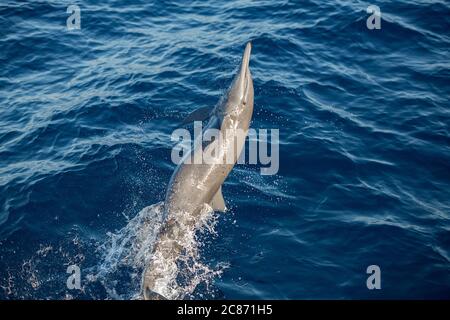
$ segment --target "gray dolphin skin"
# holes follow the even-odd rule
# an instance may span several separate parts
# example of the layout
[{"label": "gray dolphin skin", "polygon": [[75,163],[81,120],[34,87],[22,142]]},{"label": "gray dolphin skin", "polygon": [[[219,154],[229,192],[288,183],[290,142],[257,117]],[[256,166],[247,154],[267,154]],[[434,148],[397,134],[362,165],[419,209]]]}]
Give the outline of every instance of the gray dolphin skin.
[{"label": "gray dolphin skin", "polygon": [[[251,43],[247,43],[240,68],[234,79],[228,92],[215,107],[210,109],[204,108],[192,112],[188,117],[186,122],[209,119],[202,133],[209,129],[219,129],[223,139],[212,139],[207,143],[195,144],[190,153],[185,156],[174,172],[169,183],[164,204],[164,212],[165,220],[153,248],[151,260],[144,271],[142,282],[142,293],[145,300],[158,300],[168,298],[166,292],[162,289],[164,285],[163,280],[168,269],[176,267],[176,262],[183,249],[183,240],[186,232],[194,227],[203,207],[207,204],[217,211],[225,211],[226,207],[222,194],[221,187],[240,155],[243,148],[252,117],[254,97],[253,82],[249,68],[249,64],[251,49]],[[218,146],[213,154],[208,162],[192,163],[196,156]]]}]

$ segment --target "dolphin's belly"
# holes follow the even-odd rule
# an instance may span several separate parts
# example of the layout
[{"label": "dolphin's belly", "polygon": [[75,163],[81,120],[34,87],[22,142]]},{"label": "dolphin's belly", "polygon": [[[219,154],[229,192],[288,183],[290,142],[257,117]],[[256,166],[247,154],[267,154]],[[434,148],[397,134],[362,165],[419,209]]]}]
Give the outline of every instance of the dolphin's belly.
[{"label": "dolphin's belly", "polygon": [[228,175],[234,165],[231,164],[185,164],[179,167],[172,178],[172,183],[167,193],[165,205],[166,213],[170,215],[171,212],[184,212],[196,215],[205,203],[210,204],[213,198]]},{"label": "dolphin's belly", "polygon": [[[214,196],[219,189],[234,166],[236,159],[232,159],[231,163],[227,163],[225,160],[228,149],[223,147],[219,148],[219,151],[209,158],[207,163],[203,157],[202,163],[186,163],[186,159],[195,160],[200,152],[201,153],[219,143],[218,141],[206,142],[209,139],[204,139],[202,146],[198,145],[183,161],[176,170],[173,175],[166,195],[165,208],[166,214],[170,215],[171,212],[185,212],[191,215],[196,215],[205,203],[210,204]],[[224,128],[222,120],[217,117],[212,117],[207,125],[206,129],[222,129],[222,133]],[[227,145],[229,141],[223,141]]]}]

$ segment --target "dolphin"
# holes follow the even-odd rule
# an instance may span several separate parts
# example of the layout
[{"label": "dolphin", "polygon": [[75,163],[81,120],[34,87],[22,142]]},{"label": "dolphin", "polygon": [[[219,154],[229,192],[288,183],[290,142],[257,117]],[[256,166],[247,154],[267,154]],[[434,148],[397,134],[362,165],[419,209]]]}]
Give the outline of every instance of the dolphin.
[{"label": "dolphin", "polygon": [[[254,98],[253,82],[249,67],[251,48],[251,42],[246,45],[239,70],[234,79],[227,93],[214,108],[202,108],[193,112],[186,118],[185,122],[209,120],[203,130],[203,135],[207,129],[215,129],[220,130],[222,139],[213,139],[206,143],[195,144],[191,151],[181,161],[175,170],[170,180],[167,190],[164,205],[164,213],[165,221],[152,250],[153,257],[145,269],[142,278],[142,293],[145,300],[157,300],[166,299],[161,288],[161,280],[169,267],[176,268],[176,262],[183,249],[183,237],[189,227],[195,226],[196,220],[205,204],[210,205],[214,210],[224,212],[226,208],[221,189],[222,185],[234,166],[243,148],[252,117]],[[211,159],[206,163],[191,163],[199,153],[210,151],[213,147],[217,152],[211,153]]]}]

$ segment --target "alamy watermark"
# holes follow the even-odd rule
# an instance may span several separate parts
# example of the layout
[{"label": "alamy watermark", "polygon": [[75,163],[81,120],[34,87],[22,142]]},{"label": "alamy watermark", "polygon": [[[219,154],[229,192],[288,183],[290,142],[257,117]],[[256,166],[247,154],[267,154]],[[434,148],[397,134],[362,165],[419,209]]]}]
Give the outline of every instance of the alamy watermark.
[{"label": "alamy watermark", "polygon": [[80,268],[76,265],[70,265],[65,272],[71,275],[67,278],[66,284],[67,288],[71,290],[76,289],[80,290],[81,288],[81,273]]},{"label": "alamy watermark", "polygon": [[77,30],[81,29],[81,10],[79,6],[77,5],[71,5],[67,8],[66,12],[71,15],[67,18],[66,23],[66,25],[68,30]]},{"label": "alamy watermark", "polygon": [[[191,133],[186,129],[176,129],[171,136],[172,141],[179,142],[172,150],[171,155],[171,159],[174,164],[178,164],[182,162],[186,164],[228,164],[232,165],[236,163],[241,164],[260,164],[263,166],[260,170],[262,175],[275,175],[279,169],[279,129],[250,129],[246,130],[240,129],[226,129],[222,130],[209,128],[203,132],[202,121],[194,121],[194,137],[192,140]],[[248,135],[248,160],[246,157],[246,143]]]},{"label": "alamy watermark", "polygon": [[371,265],[367,267],[366,272],[366,273],[371,275],[367,278],[366,285],[369,290],[380,289],[381,289],[381,270],[379,266],[377,265]]},{"label": "alamy watermark", "polygon": [[380,29],[381,29],[381,12],[380,7],[379,7],[375,5],[369,5],[366,10],[367,14],[372,14],[367,18],[366,23],[366,25],[369,30]]}]

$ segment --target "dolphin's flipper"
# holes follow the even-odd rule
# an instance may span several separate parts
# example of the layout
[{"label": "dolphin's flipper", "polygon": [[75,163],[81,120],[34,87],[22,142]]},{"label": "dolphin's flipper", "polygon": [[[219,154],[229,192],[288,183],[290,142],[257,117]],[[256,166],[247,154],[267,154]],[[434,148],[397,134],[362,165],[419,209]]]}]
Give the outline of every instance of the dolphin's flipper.
[{"label": "dolphin's flipper", "polygon": [[202,121],[207,119],[211,116],[211,112],[213,108],[209,107],[204,107],[195,110],[188,115],[184,120],[182,123],[183,125],[189,123],[196,121]]},{"label": "dolphin's flipper", "polygon": [[222,193],[221,186],[213,198],[211,202],[211,204],[212,208],[216,211],[220,211],[222,212],[226,211],[226,207],[224,199]]}]

